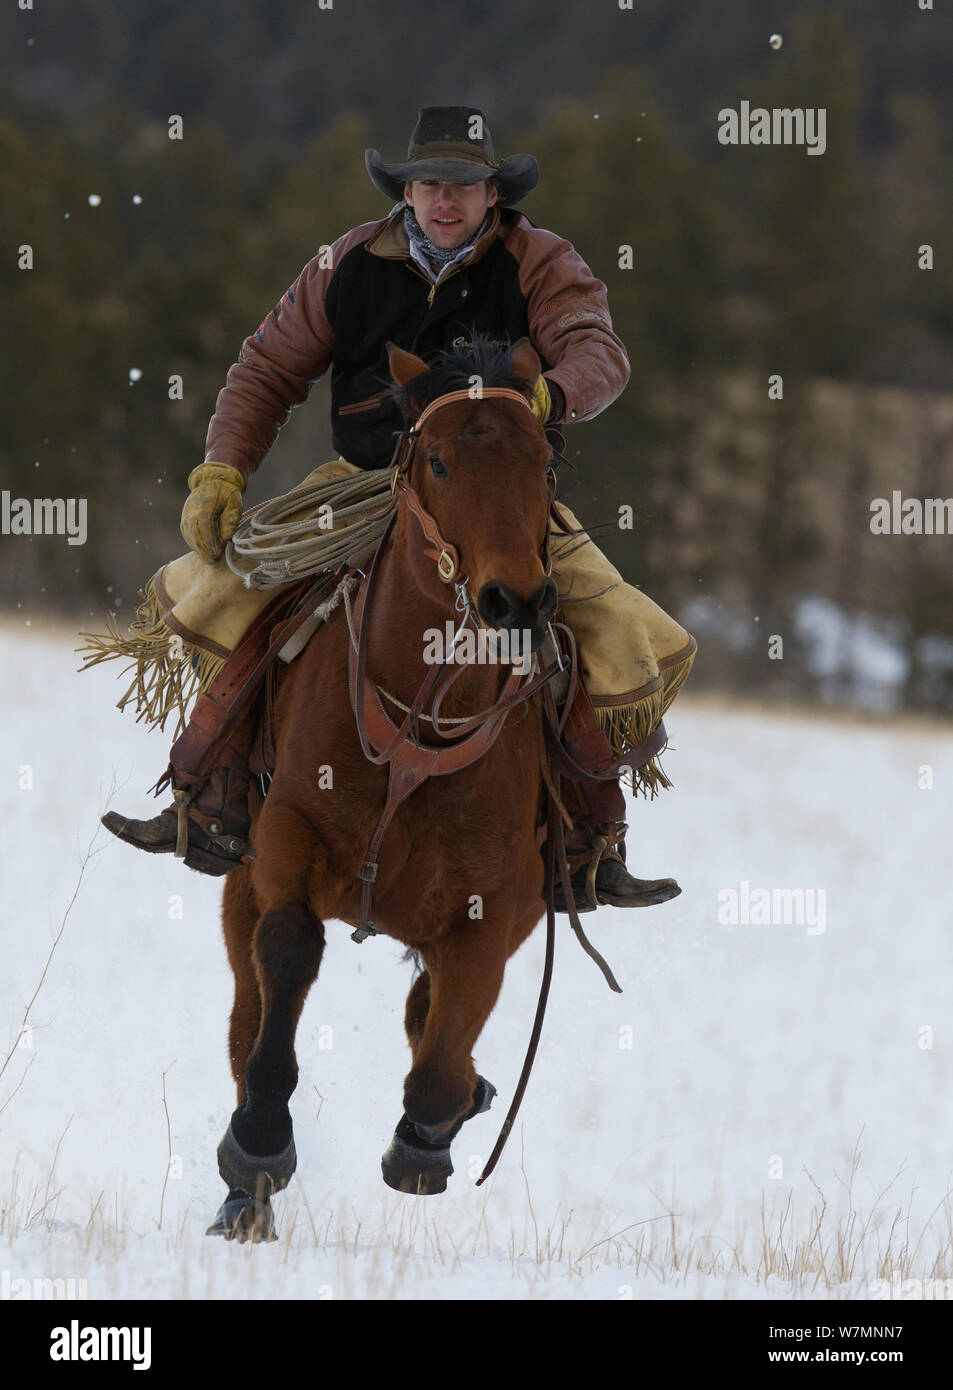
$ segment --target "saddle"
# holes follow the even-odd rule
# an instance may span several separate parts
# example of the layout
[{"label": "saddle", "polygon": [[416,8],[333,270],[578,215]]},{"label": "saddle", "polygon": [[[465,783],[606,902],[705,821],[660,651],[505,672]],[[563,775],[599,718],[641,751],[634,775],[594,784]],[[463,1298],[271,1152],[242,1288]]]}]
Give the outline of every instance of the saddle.
[{"label": "saddle", "polygon": [[196,785],[216,767],[246,764],[254,775],[272,774],[275,766],[273,705],[286,663],[302,650],[307,641],[301,639],[310,620],[309,638],[318,625],[317,609],[326,602],[349,572],[344,564],[339,569],[303,581],[289,589],[283,588],[255,619],[206,691],[197,696],[187,727],[171,748],[169,768],[156,785],[158,791],[168,784],[174,771],[180,781]]},{"label": "saddle", "polygon": [[[235,813],[247,795],[261,801],[277,765],[273,710],[287,665],[302,651],[328,613],[334,596],[357,583],[360,572],[343,563],[336,569],[283,590],[257,615],[209,688],[197,697],[188,726],[171,749],[169,766],[156,785],[157,793],[174,780],[179,819],[177,848],[184,858],[188,839],[187,810],[192,804],[192,812],[210,834],[221,830],[217,809],[210,814],[202,804],[202,789],[210,777],[220,779],[212,800],[223,799],[227,816]],[[612,850],[625,834],[624,801],[618,782],[618,761],[598,720],[582,681],[576,673],[570,680],[556,737],[550,729],[547,736],[549,767],[542,769],[548,786],[553,773],[565,780],[563,798],[557,797],[570,831],[566,846],[570,873],[588,862],[594,875],[596,862],[587,825],[598,821],[610,836],[600,848]],[[659,752],[667,740],[662,722],[625,760],[636,768]],[[362,885],[362,918],[369,918],[369,883]],[[386,815],[379,829],[379,839],[390,818]]]}]

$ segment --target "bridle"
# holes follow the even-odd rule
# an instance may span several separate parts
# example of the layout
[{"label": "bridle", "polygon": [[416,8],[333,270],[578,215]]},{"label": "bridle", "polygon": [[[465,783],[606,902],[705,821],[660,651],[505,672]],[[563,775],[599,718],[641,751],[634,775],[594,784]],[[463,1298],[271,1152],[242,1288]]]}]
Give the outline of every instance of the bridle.
[{"label": "bridle", "polygon": [[[510,388],[486,387],[475,396],[467,388],[446,393],[428,404],[412,426],[398,438],[391,464],[393,471],[391,487],[395,496],[402,496],[407,506],[417,520],[429,545],[424,553],[436,562],[438,575],[443,583],[455,582],[457,590],[457,610],[462,611],[460,600],[461,591],[467,594],[468,606],[475,611],[466,589],[469,577],[457,581],[460,564],[458,551],[453,544],[444,539],[434,518],[425,510],[418,494],[407,480],[415,449],[420,439],[421,427],[432,414],[448,405],[462,401],[482,400],[491,397],[512,399],[532,411],[532,406],[524,395]],[[549,528],[548,523],[540,555],[545,575],[549,577],[553,569],[549,546]],[[551,465],[546,469],[551,507],[555,492],[555,473]]]},{"label": "bridle", "polygon": [[[446,393],[429,403],[411,428],[399,438],[392,461],[392,493],[401,497],[417,521],[429,545],[424,553],[435,561],[439,578],[444,584],[454,583],[456,594],[454,608],[462,617],[446,651],[446,659],[451,660],[461,634],[469,621],[475,629],[486,626],[469,591],[469,574],[458,580],[460,565],[457,548],[443,537],[433,516],[426,511],[417,492],[408,481],[408,474],[422,425],[436,410],[457,402],[492,397],[512,399],[532,411],[532,407],[525,396],[510,388],[490,387],[481,389],[476,397],[467,388]],[[545,576],[551,577],[550,529],[548,520],[540,556]],[[551,463],[546,474],[551,514],[554,505],[556,478]],[[553,646],[560,671],[564,668],[558,645],[553,636]]]},{"label": "bridle", "polygon": [[[469,590],[469,575],[460,576],[459,549],[444,538],[434,517],[427,511],[408,477],[423,423],[436,411],[455,402],[493,397],[511,399],[533,411],[525,395],[510,388],[487,387],[475,397],[469,388],[448,392],[430,402],[410,428],[398,437],[391,463],[392,472],[391,491],[405,505],[417,521],[427,544],[424,553],[434,561],[440,581],[455,588],[454,610],[462,616],[444,656],[444,668],[451,661],[464,626],[469,622],[477,630],[486,627]],[[459,666],[448,676],[438,694],[434,692],[438,677],[445,673],[434,665],[408,709],[407,731],[417,742],[421,707],[433,694],[433,728],[440,738],[457,737],[466,731],[459,726],[464,723],[469,730],[515,703],[521,703],[544,682],[531,680],[519,691],[519,701],[512,700],[519,683],[510,678],[494,704],[465,721],[455,721],[458,727],[448,736],[439,728],[439,706],[450,685],[462,672]],[[366,616],[376,587],[376,570],[396,519],[396,512],[378,545],[364,588],[356,604],[360,609],[360,627],[356,635],[348,594],[344,595],[351,635],[351,657],[356,659],[361,686],[366,682]],[[369,760],[378,763],[389,760],[396,748],[394,733],[384,754],[370,747],[359,703],[354,711],[362,748]],[[550,531],[548,520],[540,555],[545,575],[551,576]],[[550,623],[556,667],[545,676],[547,680],[566,668]],[[554,515],[555,473],[551,465],[547,470],[550,515]],[[356,691],[352,693],[352,707],[355,703]]]},{"label": "bridle", "polygon": [[[362,887],[360,924],[351,937],[359,943],[377,931],[370,917],[372,887],[377,875],[377,858],[383,838],[399,805],[428,777],[457,771],[480,758],[496,741],[510,713],[548,683],[564,666],[554,637],[557,661],[544,671],[537,668],[527,679],[515,669],[505,681],[494,703],[463,721],[455,721],[450,732],[444,732],[439,717],[441,702],[466,667],[449,663],[465,623],[480,617],[469,590],[469,576],[459,577],[459,551],[444,538],[434,517],[426,510],[407,477],[423,423],[436,410],[459,400],[472,399],[468,390],[450,392],[434,400],[398,442],[392,462],[394,493],[416,518],[428,545],[424,553],[434,560],[441,581],[456,588],[455,607],[463,616],[442,663],[433,663],[398,725],[387,712],[377,687],[367,676],[369,613],[373,610],[383,557],[398,516],[396,509],[377,547],[367,575],[352,608],[349,593],[343,592],[351,638],[349,645],[349,694],[359,740],[366,759],[377,765],[389,764],[388,798],[359,874]],[[420,717],[429,704],[434,733],[444,746],[425,744],[420,739]],[[508,397],[531,409],[524,396],[508,388],[485,388],[479,397]],[[548,560],[548,526],[544,550]]]}]

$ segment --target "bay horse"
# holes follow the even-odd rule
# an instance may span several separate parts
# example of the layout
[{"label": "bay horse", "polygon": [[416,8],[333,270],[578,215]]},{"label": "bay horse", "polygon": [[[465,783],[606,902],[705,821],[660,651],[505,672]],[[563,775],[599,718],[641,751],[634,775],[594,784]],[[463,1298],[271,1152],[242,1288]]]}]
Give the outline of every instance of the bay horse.
[{"label": "bay horse", "polygon": [[[491,662],[453,665],[453,678],[431,704],[436,676],[451,668],[426,662],[425,632],[460,626],[461,598],[489,630],[524,634],[533,653],[543,645],[559,599],[547,566],[552,452],[529,402],[542,367],[527,339],[504,352],[478,340],[472,357],[442,352],[432,364],[389,344],[391,391],[410,423],[402,465],[394,473],[397,502],[391,529],[351,607],[340,604],[284,674],[274,709],[276,759],[273,778],[251,828],[255,859],[227,875],[222,922],[235,985],[228,1049],[239,1101],[218,1151],[219,1170],[230,1191],[208,1233],[244,1240],[275,1239],[270,1196],[286,1187],[297,1165],[289,1103],[299,1077],[293,1041],[303,1004],[321,964],[327,921],[334,919],[402,942],[423,964],[406,998],[405,1025],[412,1061],[403,1089],[404,1113],[382,1162],[383,1179],[396,1190],[426,1195],[444,1190],[450,1173],[449,1144],[466,1119],[488,1108],[495,1089],[474,1070],[471,1053],[500,992],[506,963],[543,916],[544,862],[540,851],[544,745],[540,692],[515,703],[524,671]],[[470,764],[415,783],[408,772],[395,792],[379,753],[392,729],[414,736],[403,746],[439,750],[463,746],[472,716],[498,709],[485,749]]]}]

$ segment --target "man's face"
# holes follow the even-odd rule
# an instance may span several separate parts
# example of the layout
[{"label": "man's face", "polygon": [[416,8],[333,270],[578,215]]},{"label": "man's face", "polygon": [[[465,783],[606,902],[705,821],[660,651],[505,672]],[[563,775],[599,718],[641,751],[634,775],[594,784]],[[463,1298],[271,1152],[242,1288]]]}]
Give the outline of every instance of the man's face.
[{"label": "man's face", "polygon": [[434,245],[446,249],[460,246],[478,230],[488,209],[497,201],[497,188],[488,188],[487,180],[469,184],[424,180],[405,185],[404,196],[406,202],[413,210],[418,222],[426,235]]}]

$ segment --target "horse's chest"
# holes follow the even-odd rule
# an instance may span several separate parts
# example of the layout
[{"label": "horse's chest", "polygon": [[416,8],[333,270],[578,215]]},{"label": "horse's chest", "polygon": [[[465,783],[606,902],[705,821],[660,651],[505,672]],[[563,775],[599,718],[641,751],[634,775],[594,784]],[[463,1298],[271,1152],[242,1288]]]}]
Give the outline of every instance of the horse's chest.
[{"label": "horse's chest", "polygon": [[518,769],[510,767],[505,776],[485,774],[487,770],[467,769],[459,773],[431,778],[414,792],[402,808],[401,824],[415,849],[458,848],[462,843],[488,854],[513,842],[526,828],[534,809],[519,778]]}]

